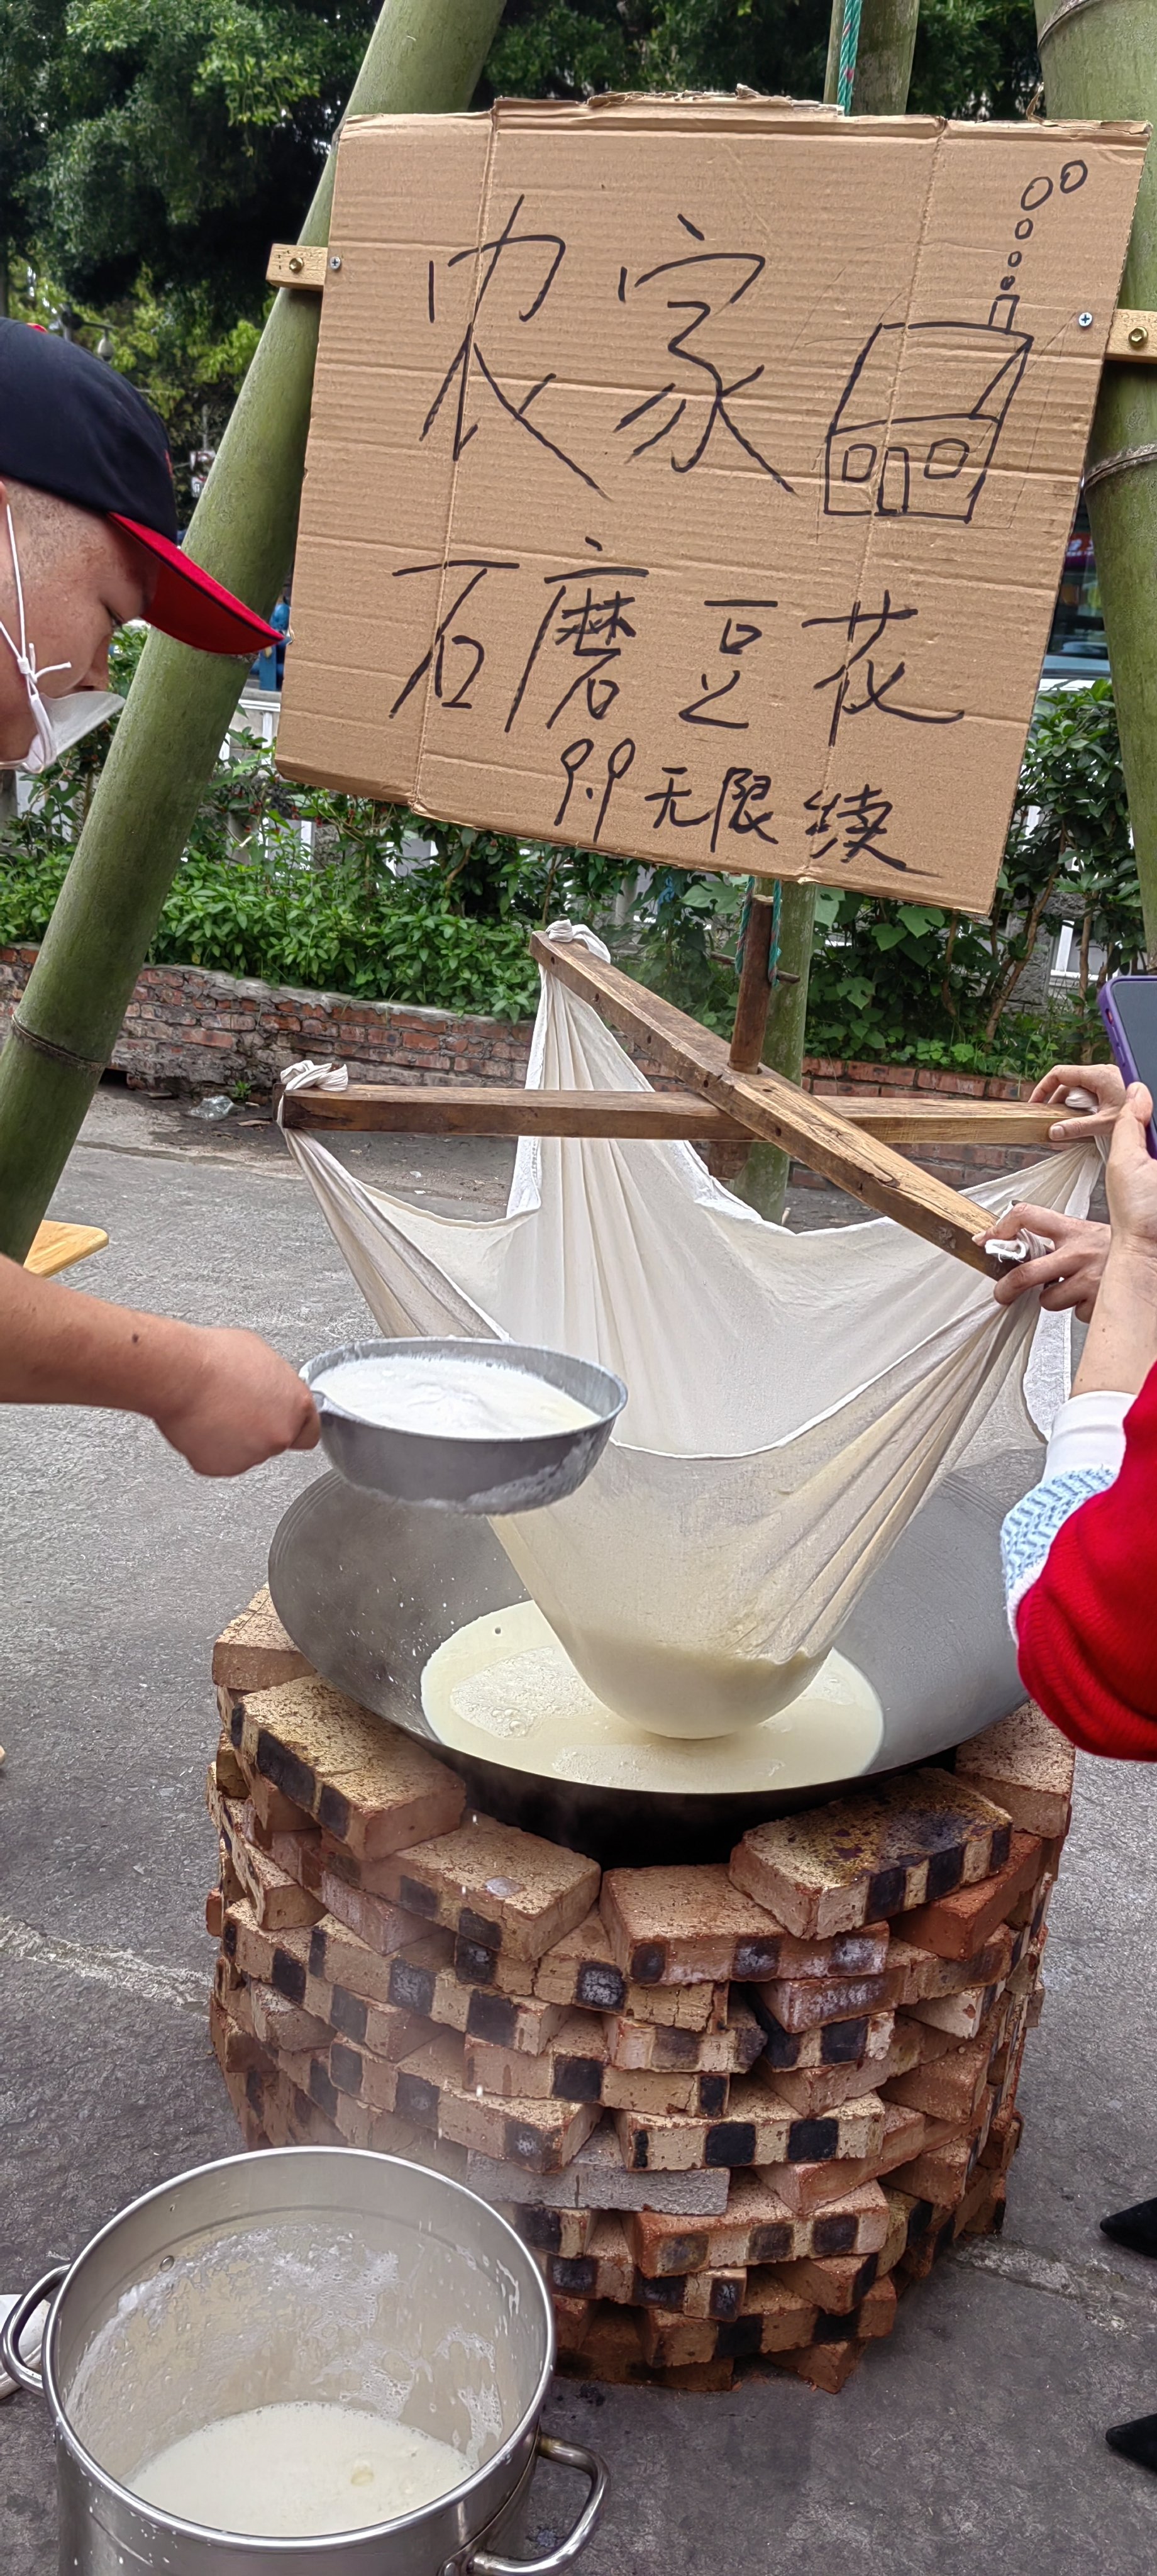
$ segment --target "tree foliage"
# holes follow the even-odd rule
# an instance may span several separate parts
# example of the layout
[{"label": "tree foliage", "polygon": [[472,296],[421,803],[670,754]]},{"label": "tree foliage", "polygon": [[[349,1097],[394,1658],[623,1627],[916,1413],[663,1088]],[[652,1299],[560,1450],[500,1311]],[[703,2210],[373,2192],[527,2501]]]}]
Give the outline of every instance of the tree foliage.
[{"label": "tree foliage", "polygon": [[894,903],[829,889],[820,895],[808,1028],[812,1051],[903,1059],[931,1045],[942,1062],[966,1066],[986,1059],[995,1045],[1016,1048],[1018,997],[1041,930],[1068,917],[1078,923],[1081,966],[1070,1014],[1074,1052],[1105,1052],[1089,971],[1090,946],[1104,949],[1103,975],[1133,963],[1144,951],[1144,930],[1110,684],[1099,680],[1086,689],[1061,692],[1041,702],[1030,736],[991,913],[981,922],[928,905]]},{"label": "tree foliage", "polygon": [[[260,317],[267,246],[297,226],[373,24],[373,0],[71,0],[0,0],[0,241],[47,273],[74,305],[99,314],[137,294],[189,302],[205,332]],[[829,20],[828,0],[509,0],[479,92],[480,103],[500,92],[575,98],[612,87],[757,89],[815,96],[822,86]],[[1036,76],[1031,0],[923,0],[911,104],[955,114],[1009,114],[1024,109]]]},{"label": "tree foliage", "polygon": [[[486,68],[485,93],[575,98],[613,88],[733,88],[740,82],[765,92],[815,98],[822,94],[830,19],[828,0],[509,0]],[[962,116],[1011,116],[1024,113],[1039,80],[1032,0],[922,0],[910,104],[913,110]]]},{"label": "tree foliage", "polygon": [[[254,348],[267,303],[264,275],[270,242],[296,233],[374,22],[373,0],[71,0],[0,0],[0,271],[8,284],[9,310],[76,333],[93,347],[107,330],[115,362],[146,392],[166,421],[175,460],[202,443],[203,414],[211,446],[218,440]],[[182,510],[191,498],[178,480]]]}]

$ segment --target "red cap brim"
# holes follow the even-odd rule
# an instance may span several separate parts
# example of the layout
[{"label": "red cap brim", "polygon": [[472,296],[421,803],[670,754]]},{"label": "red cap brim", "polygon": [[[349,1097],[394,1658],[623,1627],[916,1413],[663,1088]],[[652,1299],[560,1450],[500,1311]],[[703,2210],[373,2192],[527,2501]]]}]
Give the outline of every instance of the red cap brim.
[{"label": "red cap brim", "polygon": [[153,529],[117,513],[109,513],[112,522],[131,536],[155,558],[159,568],[154,594],[145,615],[148,623],[170,636],[206,653],[242,657],[285,641],[285,637],[214,580],[179,547]]}]

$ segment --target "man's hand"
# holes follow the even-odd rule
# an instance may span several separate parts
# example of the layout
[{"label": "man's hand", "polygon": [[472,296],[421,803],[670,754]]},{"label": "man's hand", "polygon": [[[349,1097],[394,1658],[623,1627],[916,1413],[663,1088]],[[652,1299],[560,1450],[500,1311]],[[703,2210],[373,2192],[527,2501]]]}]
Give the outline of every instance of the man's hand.
[{"label": "man's hand", "polygon": [[203,1476],[236,1476],[290,1449],[307,1450],[318,1444],[319,1423],[312,1395],[291,1366],[253,1332],[216,1327],[190,1333],[195,1345],[169,1400],[150,1410],[163,1437]]},{"label": "man's hand", "polygon": [[202,1475],[234,1476],[289,1449],[310,1449],[321,1433],[312,1396],[290,1365],[257,1336],[247,1331],[199,1327],[100,1301],[55,1281],[39,1280],[14,1262],[0,1256],[0,1403],[80,1404],[134,1412],[153,1420],[171,1445]]},{"label": "man's hand", "polygon": [[1035,1087],[1030,1096],[1030,1104],[1056,1105],[1063,1110],[1069,1092],[1080,1089],[1094,1096],[1098,1104],[1096,1113],[1074,1112],[1060,1119],[1049,1131],[1049,1141],[1054,1147],[1086,1142],[1091,1136],[1111,1132],[1125,1097],[1125,1081],[1114,1063],[1086,1065],[1062,1065],[1054,1067]]},{"label": "man's hand", "polygon": [[1029,1203],[1017,1203],[975,1240],[981,1245],[990,1240],[1011,1240],[1024,1231],[1045,1238],[1053,1247],[1047,1254],[1009,1267],[996,1282],[993,1295],[997,1303],[1008,1307],[1026,1292],[1041,1291],[1040,1305],[1051,1312],[1074,1308],[1080,1322],[1090,1322],[1110,1247],[1110,1227]]}]

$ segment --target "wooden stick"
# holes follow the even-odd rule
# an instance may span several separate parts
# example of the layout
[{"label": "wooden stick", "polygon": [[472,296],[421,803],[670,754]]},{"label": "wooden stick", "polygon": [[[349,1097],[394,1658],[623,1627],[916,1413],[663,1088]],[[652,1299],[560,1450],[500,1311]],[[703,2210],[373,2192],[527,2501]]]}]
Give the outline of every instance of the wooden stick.
[{"label": "wooden stick", "polygon": [[972,1238],[990,1229],[990,1214],[833,1112],[826,1103],[770,1072],[739,1073],[730,1065],[725,1044],[649,990],[579,946],[557,946],[537,932],[530,941],[535,960],[585,1000],[601,1007],[616,1025],[653,1050],[671,1071],[735,1116],[755,1134],[785,1150],[867,1204],[989,1276],[996,1268]]},{"label": "wooden stick", "polygon": [[[349,1085],[344,1092],[303,1091],[286,1096],[283,1122],[286,1128],[354,1132],[515,1136],[525,1134],[738,1144],[749,1144],[752,1130],[698,1093],[535,1090],[517,1086],[442,1084]],[[930,1097],[912,1093],[897,1096],[824,1094],[824,1106],[863,1133],[889,1143],[954,1143],[972,1141],[1029,1146],[1046,1141],[1057,1110],[1018,1103]]]},{"label": "wooden stick", "polygon": [[772,901],[752,893],[747,911],[741,970],[729,1059],[735,1070],[750,1071],[760,1066],[772,993],[768,978],[774,910]]},{"label": "wooden stick", "polygon": [[697,1093],[571,1091],[441,1084],[375,1086],[352,1084],[342,1093],[303,1090],[285,1097],[283,1123],[287,1128],[509,1136],[528,1134],[649,1140],[748,1141],[748,1130]]}]

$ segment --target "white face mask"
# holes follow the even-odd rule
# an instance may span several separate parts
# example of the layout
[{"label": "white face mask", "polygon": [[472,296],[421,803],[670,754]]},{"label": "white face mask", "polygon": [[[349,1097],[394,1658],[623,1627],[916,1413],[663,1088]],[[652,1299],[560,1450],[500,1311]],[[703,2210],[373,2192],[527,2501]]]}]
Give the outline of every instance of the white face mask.
[{"label": "white face mask", "polygon": [[86,690],[72,691],[53,701],[52,714],[41,694],[40,680],[70,666],[66,663],[37,669],[35,648],[27,637],[23,590],[10,505],[5,510],[16,594],[19,632],[18,643],[0,619],[0,636],[12,653],[24,682],[35,727],[34,739],[25,753],[16,760],[0,760],[1,769],[18,768],[39,775],[88,731],[120,709],[123,702],[117,694]]}]

